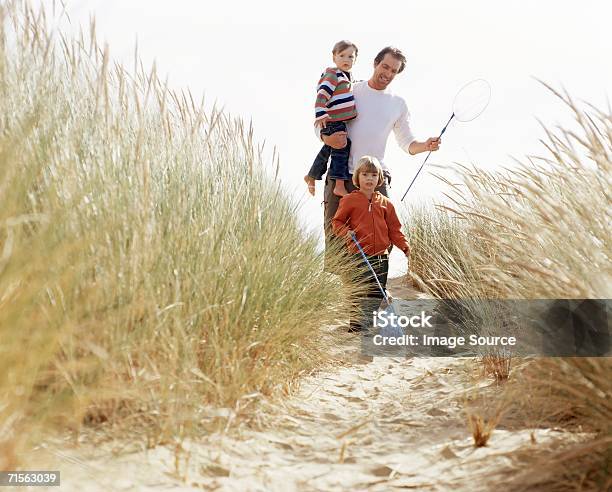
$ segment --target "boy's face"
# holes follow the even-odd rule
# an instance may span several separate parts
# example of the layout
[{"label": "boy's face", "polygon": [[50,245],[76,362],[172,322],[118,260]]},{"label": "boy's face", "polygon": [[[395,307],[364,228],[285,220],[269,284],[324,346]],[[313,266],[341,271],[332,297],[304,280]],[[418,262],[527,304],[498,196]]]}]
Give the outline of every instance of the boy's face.
[{"label": "boy's face", "polygon": [[333,60],[337,67],[338,68],[344,71],[350,71],[352,68],[356,58],[355,50],[353,47],[349,47],[333,55]]},{"label": "boy's face", "polygon": [[360,190],[367,192],[373,192],[377,186],[379,177],[378,172],[367,171],[365,172],[361,172],[358,179],[359,185]]}]

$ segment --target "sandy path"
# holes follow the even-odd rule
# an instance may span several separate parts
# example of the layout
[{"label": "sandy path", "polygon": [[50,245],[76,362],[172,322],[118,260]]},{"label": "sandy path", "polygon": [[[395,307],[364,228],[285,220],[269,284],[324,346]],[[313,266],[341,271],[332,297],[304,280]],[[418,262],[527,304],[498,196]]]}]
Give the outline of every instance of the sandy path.
[{"label": "sandy path", "polygon": [[[61,453],[62,490],[232,490],[238,491],[347,490],[490,490],[483,478],[489,470],[508,464],[507,452],[533,446],[529,430],[519,431],[495,430],[488,447],[474,449],[463,411],[463,396],[475,383],[470,377],[471,360],[446,358],[377,358],[360,361],[357,337],[329,328],[335,339],[339,339],[336,356],[346,364],[305,378],[298,392],[275,411],[266,430],[243,429],[231,435],[215,434],[198,441],[184,443],[178,462],[180,479],[176,475],[177,464],[174,449],[159,447],[147,452],[113,456],[105,448],[75,450]],[[557,442],[561,433],[549,430],[537,430],[534,435],[539,445]],[[405,291],[398,294],[406,298],[410,293]]]}]

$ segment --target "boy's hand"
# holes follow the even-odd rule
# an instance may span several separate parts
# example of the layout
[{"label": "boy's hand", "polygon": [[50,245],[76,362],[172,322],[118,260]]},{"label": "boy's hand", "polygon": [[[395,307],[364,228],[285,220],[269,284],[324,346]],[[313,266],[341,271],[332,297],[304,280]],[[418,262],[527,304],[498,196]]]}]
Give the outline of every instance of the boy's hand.
[{"label": "boy's hand", "polygon": [[321,129],[326,128],[327,122],[329,119],[330,118],[329,115],[325,115],[325,116],[318,120],[317,119],[316,125]]}]

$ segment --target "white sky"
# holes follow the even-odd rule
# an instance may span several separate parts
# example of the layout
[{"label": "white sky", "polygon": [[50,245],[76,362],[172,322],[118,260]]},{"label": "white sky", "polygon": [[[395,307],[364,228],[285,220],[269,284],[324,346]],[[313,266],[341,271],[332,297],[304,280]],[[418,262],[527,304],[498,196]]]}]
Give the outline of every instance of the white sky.
[{"label": "white sky", "polygon": [[[146,67],[156,60],[159,73],[175,88],[189,87],[194,95],[205,94],[210,104],[215,100],[233,114],[252,119],[257,138],[277,147],[281,157],[281,178],[290,191],[303,199],[302,214],[306,229],[322,228],[321,185],[316,198],[307,197],[302,180],[320,146],[312,131],[313,109],[316,83],[323,68],[331,64],[331,48],[338,39],[351,39],[360,48],[354,74],[358,80],[370,78],[374,55],[387,44],[402,48],[408,59],[406,70],[392,82],[390,89],[406,98],[412,115],[413,130],[420,139],[437,135],[452,112],[452,100],[460,87],[474,78],[486,78],[493,88],[490,106],[479,118],[469,123],[452,123],[444,137],[441,150],[430,157],[432,163],[452,166],[453,162],[471,163],[487,169],[513,164],[511,157],[545,153],[538,141],[544,135],[535,117],[550,125],[568,121],[568,114],[561,102],[531,77],[537,77],[556,87],[564,86],[574,96],[604,107],[612,87],[611,34],[612,3],[608,1],[535,1],[451,0],[366,2],[322,3],[277,1],[117,0],[71,0],[67,8],[73,23],[87,25],[89,16],[95,14],[99,39],[109,43],[112,56],[131,67],[136,39]],[[392,198],[397,203],[425,155],[411,156],[398,149],[391,135],[385,160],[393,170]],[[409,196],[412,202],[440,194],[442,185],[423,170]]]}]

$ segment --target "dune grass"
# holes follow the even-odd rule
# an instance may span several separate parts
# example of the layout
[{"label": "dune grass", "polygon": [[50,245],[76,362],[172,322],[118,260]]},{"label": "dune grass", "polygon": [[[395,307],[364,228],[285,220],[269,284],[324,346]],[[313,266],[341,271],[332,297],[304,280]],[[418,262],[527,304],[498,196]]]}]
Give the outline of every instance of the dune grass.
[{"label": "dune grass", "polygon": [[[612,246],[610,240],[612,209],[612,114],[587,104],[580,105],[568,95],[547,86],[572,112],[575,122],[572,128],[545,129],[548,139],[541,142],[548,154],[544,157],[529,157],[526,162],[504,172],[490,173],[464,166],[459,167],[461,185],[453,185],[452,204],[430,209],[412,209],[407,220],[411,229],[413,281],[438,298],[483,299],[540,299],[571,298],[608,299],[612,293]],[[609,478],[612,411],[608,397],[612,392],[612,359],[608,357],[594,358],[541,358],[523,364],[506,390],[513,393],[526,428],[542,423],[593,432],[590,440],[556,453],[527,453],[518,474],[515,469],[507,484],[510,488],[547,486],[551,490],[602,490],[610,486]],[[501,366],[504,380],[508,377],[510,366],[492,356],[483,360],[495,373]]]},{"label": "dune grass", "polygon": [[297,220],[297,204],[287,197],[276,177],[279,162],[263,163],[263,148],[253,141],[253,129],[239,120],[195,100],[189,92],[172,92],[153,70],[145,71],[137,59],[132,72],[113,62],[108,48],[97,45],[94,31],[73,39],[49,28],[44,9],[36,12],[19,2],[0,6],[0,423],[0,468],[14,465],[26,447],[54,426],[78,430],[85,424],[105,423],[111,437],[138,430],[141,441],[150,446],[206,431],[212,420],[211,407],[226,407],[225,415],[241,415],[261,398],[289,389],[297,376],[318,366],[325,356],[317,346],[319,326],[337,321],[347,309],[336,277],[323,273],[315,237],[305,237]]}]

